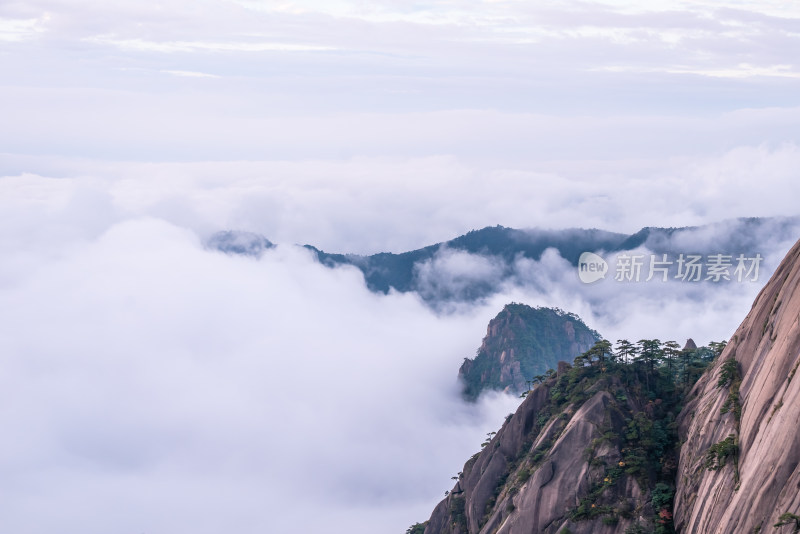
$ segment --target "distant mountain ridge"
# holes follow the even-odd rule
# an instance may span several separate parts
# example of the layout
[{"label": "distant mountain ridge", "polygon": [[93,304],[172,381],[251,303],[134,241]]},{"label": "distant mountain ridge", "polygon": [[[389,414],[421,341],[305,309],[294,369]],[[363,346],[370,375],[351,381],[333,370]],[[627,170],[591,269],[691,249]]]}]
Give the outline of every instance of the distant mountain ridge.
[{"label": "distant mountain ridge", "polygon": [[546,249],[554,248],[575,266],[583,250],[614,250],[632,236],[594,229],[540,230],[520,230],[497,225],[472,231],[449,241],[398,254],[382,253],[366,256],[328,253],[309,245],[304,246],[314,252],[320,262],[331,267],[344,264],[354,265],[363,271],[368,286],[371,290],[387,293],[391,288],[403,292],[416,290],[415,265],[431,260],[439,251],[446,250],[464,252],[498,258],[510,263],[519,256],[538,260]]},{"label": "distant mountain ridge", "polygon": [[[610,254],[634,250],[643,246],[655,254],[676,255],[680,253],[721,254],[760,253],[767,242],[793,241],[800,230],[800,217],[771,217],[767,218],[741,218],[700,226],[674,228],[646,227],[632,234],[617,233],[598,229],[517,229],[497,226],[474,230],[448,241],[401,253],[382,252],[370,255],[346,254],[326,252],[312,245],[304,245],[321,264],[332,268],[345,265],[356,267],[363,273],[367,287],[373,292],[416,292],[428,303],[471,301],[489,296],[499,291],[503,285],[519,278],[518,265],[519,260],[539,261],[546,250],[553,249],[573,266],[577,266],[580,254],[585,251],[600,252]],[[253,233],[228,231],[216,234],[207,242],[207,246],[229,253],[259,256],[272,244],[265,238]]]}]

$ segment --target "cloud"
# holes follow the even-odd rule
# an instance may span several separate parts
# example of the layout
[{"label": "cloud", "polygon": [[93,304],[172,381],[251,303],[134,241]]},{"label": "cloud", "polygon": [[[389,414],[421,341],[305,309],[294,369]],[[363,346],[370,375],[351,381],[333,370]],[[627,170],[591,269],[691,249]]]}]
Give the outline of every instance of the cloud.
[{"label": "cloud", "polygon": [[[406,243],[496,214],[523,212],[519,220],[558,220],[559,214],[596,214],[587,181],[562,178],[543,195],[541,182],[514,177],[482,185],[478,174],[469,178],[475,189],[453,187],[472,172],[452,158],[394,162],[367,160],[317,163],[131,164],[53,161],[65,175],[57,178],[25,174],[0,178],[0,300],[0,348],[4,369],[0,379],[0,424],[3,428],[0,496],[5,524],[16,532],[35,533],[55,530],[157,532],[180,530],[215,533],[223,530],[301,532],[329,531],[396,532],[426,517],[463,463],[519,400],[490,395],[473,407],[459,401],[456,371],[463,358],[474,354],[488,321],[509,301],[555,306],[577,313],[608,338],[727,338],[747,311],[759,284],[720,287],[646,283],[581,285],[572,266],[550,250],[537,262],[520,259],[513,264],[513,280],[485,302],[434,313],[414,294],[371,294],[357,268],[328,269],[314,262],[310,253],[282,239],[274,249],[259,245],[260,258],[228,255],[203,248],[206,231],[228,227],[280,229],[281,237],[330,235],[329,245],[379,243],[395,231]],[[417,266],[417,280],[425,290],[458,293],[476,281],[489,283],[508,267],[488,258],[441,249],[431,261]],[[738,222],[682,236],[681,247],[711,247],[717,242],[760,247],[772,266],[793,237],[768,226],[744,239]],[[746,150],[733,158],[758,159],[760,168],[775,166],[777,184],[792,157]],[[626,206],[643,185],[614,199],[617,216],[639,217]],[[737,205],[718,188],[721,209],[731,210]],[[340,176],[356,177],[351,188],[334,186]],[[716,174],[696,170],[712,188]],[[378,187],[370,180],[376,168],[385,180]],[[539,211],[524,211],[531,199],[539,203]],[[655,206],[647,216],[669,218]]]},{"label": "cloud", "polygon": [[42,261],[34,271],[18,273],[13,285],[2,285],[3,413],[3,497],[7,529],[29,533],[57,530],[159,532],[179,528],[200,532],[220,532],[224,525],[244,533],[276,528],[283,532],[345,531],[386,532],[401,530],[424,515],[465,458],[476,450],[484,433],[497,426],[518,400],[499,397],[472,408],[459,401],[454,374],[462,358],[473,353],[487,319],[485,311],[458,319],[437,317],[411,295],[376,296],[365,289],[360,273],[353,269],[330,270],[319,265],[302,249],[278,247],[257,260],[205,250],[193,233],[156,219],[134,219],[112,225],[97,238],[70,247],[57,261]]},{"label": "cloud", "polygon": [[498,280],[502,279],[507,269],[503,261],[498,258],[449,249],[445,247],[440,247],[431,259],[415,263],[413,287],[424,298],[432,300],[464,300],[473,301],[481,298],[495,286]]},{"label": "cloud", "polygon": [[[1,236],[7,260],[0,281],[0,346],[4,371],[0,380],[4,484],[0,484],[6,525],[16,532],[35,533],[55,530],[157,532],[179,529],[213,533],[232,528],[245,533],[277,528],[282,532],[394,532],[423,519],[486,432],[497,427],[519,399],[488,395],[475,407],[460,402],[454,376],[459,363],[476,349],[488,320],[509,300],[560,307],[577,313],[607,337],[720,339],[728,336],[745,313],[760,284],[732,284],[727,287],[653,283],[583,286],[570,265],[551,249],[538,261],[517,259],[514,281],[483,305],[465,306],[437,316],[414,294],[377,295],[369,292],[356,268],[323,268],[303,249],[286,245],[264,250],[260,259],[205,250],[196,233],[156,217],[120,216],[120,210],[108,207],[111,196],[83,190],[44,203],[33,194],[43,186],[31,176],[11,187],[42,222],[42,227],[69,227],[57,235],[32,235],[25,247],[14,242],[11,231]],[[432,291],[463,291],[467,283],[495,278],[503,268],[487,258],[442,249],[432,261],[418,266],[417,277]],[[715,241],[735,239],[740,227],[735,222],[683,240],[686,246],[711,246]],[[768,228],[748,238],[777,254],[789,246]],[[103,214],[89,221],[80,216],[86,212]]]},{"label": "cloud", "polygon": [[[168,163],[123,163],[54,158],[6,157],[6,167],[19,173],[0,179],[1,203],[6,209],[8,233],[23,219],[36,234],[59,212],[33,215],[38,202],[55,203],[85,219],[86,225],[100,225],[129,216],[154,216],[191,229],[204,238],[223,229],[252,231],[280,244],[312,244],[330,252],[355,253],[400,252],[442,242],[473,229],[499,224],[517,228],[594,227],[630,233],[646,226],[680,226],[704,224],[735,217],[793,215],[798,212],[793,200],[800,192],[794,173],[800,162],[800,151],[795,143],[776,146],[743,146],[719,153],[679,157],[584,159],[551,159],[522,164],[483,162],[449,156],[413,157],[361,157],[341,160]],[[66,205],[73,194],[73,203],[104,196],[98,214]],[[53,220],[50,232],[69,232]],[[37,168],[39,175],[25,174],[24,170]]]},{"label": "cloud", "polygon": [[[658,147],[671,155],[698,147],[717,151],[766,142],[797,141],[792,119],[799,104],[794,56],[798,37],[796,10],[769,5],[687,3],[631,12],[631,4],[576,3],[531,5],[519,2],[433,3],[422,8],[390,2],[366,5],[356,2],[282,4],[264,7],[251,2],[207,2],[201,7],[176,0],[153,6],[127,2],[9,2],[0,7],[0,39],[9,39],[0,64],[9,82],[0,87],[0,100],[16,103],[3,110],[5,127],[0,142],[7,153],[146,161],[317,159],[363,156],[490,156],[502,161],[544,155],[568,159],[585,151],[602,160],[609,151],[642,158],[642,151]],[[754,130],[744,123],[729,123],[725,113],[778,107],[785,114]],[[201,73],[208,76],[180,75],[166,76],[161,73]],[[709,125],[725,124],[725,128],[708,131]]]},{"label": "cloud", "polygon": [[[508,301],[524,302],[531,305],[558,307],[577,314],[592,328],[611,341],[626,339],[633,341],[645,338],[673,339],[681,343],[690,337],[700,344],[728,339],[749,310],[757,294],[795,240],[791,239],[763,246],[760,250],[765,254],[757,282],[742,282],[720,283],[709,282],[694,283],[675,280],[671,275],[666,283],[657,276],[647,282],[648,273],[646,265],[638,281],[615,281],[616,255],[606,255],[611,271],[605,279],[589,286],[580,282],[575,268],[551,249],[545,252],[539,262],[521,258],[515,267],[517,278],[508,284],[503,291],[489,299],[490,306],[497,307]],[[649,264],[651,251],[643,247],[630,253],[644,256],[645,265]],[[668,256],[668,260],[675,261],[676,256]]]}]

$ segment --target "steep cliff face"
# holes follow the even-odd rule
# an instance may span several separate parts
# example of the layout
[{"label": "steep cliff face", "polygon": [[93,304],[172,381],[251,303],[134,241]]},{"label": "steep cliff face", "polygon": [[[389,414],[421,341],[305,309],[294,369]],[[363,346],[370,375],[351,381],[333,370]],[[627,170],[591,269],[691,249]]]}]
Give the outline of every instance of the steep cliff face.
[{"label": "steep cliff face", "polygon": [[[675,405],[661,398],[650,399],[650,392],[662,394],[656,374],[645,377],[646,369],[595,361],[590,365],[571,367],[561,362],[558,373],[533,389],[517,411],[479,453],[468,461],[449,495],[435,508],[424,534],[523,534],[538,533],[609,534],[626,532],[665,532],[671,522],[671,486],[659,481],[672,479],[677,459],[666,422],[675,420]],[[644,380],[650,380],[650,389],[644,388]]]},{"label": "steep cliff face", "polygon": [[571,361],[590,347],[599,339],[599,335],[584,324],[576,315],[549,308],[534,308],[521,304],[509,304],[489,323],[485,337],[475,359],[466,359],[459,370],[459,377],[464,385],[464,397],[474,400],[484,389],[503,390],[512,393],[519,393],[527,389],[526,381],[555,367],[559,360]]},{"label": "steep cliff face", "polygon": [[794,531],[794,519],[789,517],[790,525],[773,529],[784,513],[800,514],[800,376],[795,376],[800,358],[800,241],[792,249],[757,298],[750,312],[714,365],[696,384],[680,417],[680,433],[685,442],[681,450],[675,507],[678,532],[717,534]]},{"label": "steep cliff face", "polygon": [[[743,534],[800,532],[800,376],[796,376],[800,363],[800,242],[796,243],[758,297],[751,310],[726,347],[693,385],[695,378],[715,355],[708,347],[695,348],[692,341],[679,353],[658,349],[655,363],[647,359],[649,342],[643,339],[630,365],[623,345],[616,354],[596,350],[606,342],[598,343],[572,367],[560,362],[557,372],[548,373],[484,448],[467,462],[451,493],[436,507],[425,528],[424,534],[620,534],[627,533]],[[486,337],[499,335],[508,323],[501,313]]]}]

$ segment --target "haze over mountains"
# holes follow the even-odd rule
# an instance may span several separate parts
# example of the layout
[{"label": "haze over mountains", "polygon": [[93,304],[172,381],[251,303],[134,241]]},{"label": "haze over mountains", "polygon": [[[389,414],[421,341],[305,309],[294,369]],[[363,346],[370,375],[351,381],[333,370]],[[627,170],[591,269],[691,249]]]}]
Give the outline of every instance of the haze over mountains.
[{"label": "haze over mountains", "polygon": [[[479,303],[490,304],[498,309],[511,300],[563,308],[576,313],[593,327],[610,335],[616,330],[600,329],[601,325],[617,325],[630,320],[629,310],[661,308],[663,314],[678,302],[691,303],[699,311],[705,302],[717,302],[721,306],[745,306],[800,233],[800,219],[792,217],[734,219],[696,227],[672,228],[647,227],[630,235],[594,229],[521,230],[496,226],[473,231],[445,242],[402,253],[379,253],[367,256],[324,252],[310,245],[306,246],[313,258],[328,267],[357,269],[370,290],[379,293],[394,291],[416,295],[438,312],[452,312]],[[273,245],[266,237],[252,233],[227,231],[213,235],[207,246],[231,253],[260,256]],[[680,256],[699,255],[705,264],[717,254],[729,256],[728,278],[709,279],[705,270],[696,282],[676,278]],[[606,278],[593,284],[582,284],[577,277],[577,260],[583,251],[594,251],[606,258],[610,270]],[[615,280],[615,268],[624,254],[641,256],[644,262],[638,280]],[[735,276],[736,259],[740,254],[750,258],[761,257],[758,268],[758,280]],[[667,274],[649,279],[648,263],[665,258],[670,262]],[[695,335],[689,321],[673,337],[686,338]],[[709,324],[709,339],[722,337],[728,333]],[[686,321],[686,314],[680,314],[676,324]]]},{"label": "haze over mountains", "polygon": [[[495,438],[491,432],[482,452],[473,456],[456,478],[458,482],[427,522],[414,526],[410,531],[429,534],[463,534],[531,532],[574,533],[673,532],[673,515],[679,532],[743,532],[775,522],[791,528],[791,511],[799,507],[785,493],[799,461],[793,453],[781,456],[769,464],[787,472],[776,489],[758,493],[762,515],[743,531],[737,518],[723,528],[704,511],[693,511],[693,503],[750,499],[738,494],[740,456],[738,426],[743,408],[721,408],[721,414],[735,413],[736,429],[724,428],[708,436],[700,427],[687,430],[679,438],[676,420],[694,420],[694,403],[713,395],[717,387],[730,389],[715,406],[739,393],[742,377],[711,388],[723,361],[734,362],[738,338],[754,336],[755,323],[740,327],[732,345],[721,353],[691,393],[690,388],[708,361],[709,348],[694,349],[691,342],[674,364],[668,357],[656,374],[639,360],[630,370],[608,362],[609,375],[600,358],[587,368],[559,367],[558,376],[543,373],[557,361],[586,350],[599,337],[576,316],[515,304],[507,306],[488,326],[487,334],[475,360],[466,359],[459,372],[466,397],[474,400],[482,391],[496,389],[517,393],[539,371],[539,385]],[[366,286],[375,293],[414,293],[436,310],[446,309],[446,304],[482,301],[513,286],[530,282],[519,277],[519,264],[529,261],[535,271],[548,264],[546,254],[554,255],[575,274],[580,254],[588,250],[612,257],[629,252],[664,255],[763,254],[761,277],[771,273],[777,253],[798,233],[798,218],[751,218],[692,228],[646,228],[630,236],[597,230],[526,231],[495,227],[474,231],[453,240],[406,253],[363,256],[326,253],[307,245],[315,260],[329,268],[355,267],[362,273]],[[276,246],[258,234],[225,232],[214,235],[207,246],[230,254],[260,257]],[[778,295],[790,300],[793,286],[784,288],[798,256],[791,252],[757,303],[772,298],[772,309],[761,330],[762,339],[786,339],[790,332],[776,333],[768,321],[780,305]],[[701,486],[698,473],[725,471],[733,467],[735,476],[721,479],[728,496]],[[702,302],[708,292],[735,288],[736,278],[713,281],[701,278],[696,285],[705,289],[685,297]],[[790,341],[788,352],[764,356],[779,360],[766,364],[767,369],[792,367],[797,356]],[[448,288],[430,285],[431,266],[450,261],[447,272],[439,275],[450,282]],[[760,458],[749,474],[765,483],[773,478]],[[769,439],[792,443],[797,440],[791,429]],[[549,345],[542,354],[526,352],[548,340]],[[557,350],[552,347],[552,335],[567,344]],[[458,277],[458,261],[471,276]],[[689,463],[678,481],[675,469]],[[747,405],[746,397],[727,402]],[[767,311],[754,311],[757,323]],[[783,405],[782,399],[772,409],[773,416]],[[670,278],[677,276],[674,265],[668,271]],[[684,527],[688,520],[704,526]],[[705,384],[709,393],[694,393]]]}]

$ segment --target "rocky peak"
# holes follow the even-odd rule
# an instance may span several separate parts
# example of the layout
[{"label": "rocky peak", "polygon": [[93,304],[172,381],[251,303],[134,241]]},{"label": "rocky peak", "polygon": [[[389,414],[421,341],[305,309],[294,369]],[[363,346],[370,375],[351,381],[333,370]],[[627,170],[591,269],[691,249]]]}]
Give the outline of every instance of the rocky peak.
[{"label": "rocky peak", "polygon": [[[675,403],[666,399],[669,389],[660,389],[655,383],[657,374],[650,374],[650,390],[644,389],[645,366],[625,366],[607,361],[591,360],[585,365],[570,366],[562,361],[558,370],[530,391],[516,413],[509,417],[498,433],[485,443],[483,449],[466,463],[455,486],[434,511],[424,530],[424,534],[528,534],[532,532],[548,534],[613,534],[639,528],[653,529],[659,520],[659,513],[672,495],[665,497],[666,484],[657,484],[677,463],[674,449],[664,449],[666,427],[652,421],[674,420]],[[649,392],[665,396],[650,400]],[[609,372],[612,366],[619,372]]]},{"label": "rocky peak", "polygon": [[534,308],[521,304],[513,303],[506,306],[487,326],[487,332],[474,359],[466,358],[459,371],[459,376],[464,384],[464,397],[473,401],[484,389],[502,390],[517,394],[527,389],[528,381],[556,366],[559,360],[571,361],[594,344],[600,338],[597,333],[587,327],[579,317],[558,309],[544,308]]}]

